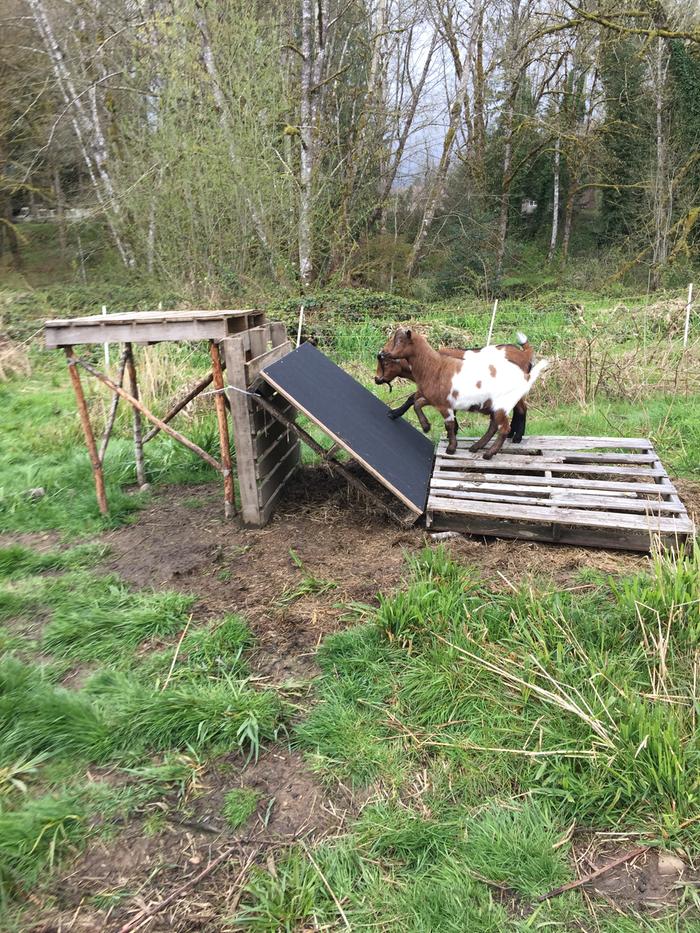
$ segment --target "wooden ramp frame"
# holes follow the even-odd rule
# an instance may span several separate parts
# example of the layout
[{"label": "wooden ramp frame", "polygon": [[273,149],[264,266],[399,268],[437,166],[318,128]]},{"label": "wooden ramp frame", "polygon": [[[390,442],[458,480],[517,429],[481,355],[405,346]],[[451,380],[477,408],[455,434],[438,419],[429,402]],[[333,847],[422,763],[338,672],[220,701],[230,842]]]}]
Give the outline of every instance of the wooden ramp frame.
[{"label": "wooden ramp frame", "polygon": [[471,534],[644,551],[649,551],[655,540],[668,547],[676,547],[695,533],[694,526],[650,441],[643,438],[579,437],[526,437],[520,445],[507,444],[491,461],[467,450],[473,440],[460,438],[455,456],[446,455],[446,440],[439,442],[430,488],[425,523],[434,530],[457,530]]},{"label": "wooden ramp frame", "polygon": [[[300,441],[288,423],[284,424],[258,403],[251,393],[252,387],[257,387],[261,370],[289,353],[292,349],[283,323],[274,322],[253,328],[238,335],[225,338],[221,343],[226,361],[227,391],[234,431],[241,517],[246,524],[259,527],[267,523],[286,484],[298,468],[300,461]],[[266,400],[272,410],[284,416],[291,425],[295,417],[295,409],[285,399],[266,388]]]}]

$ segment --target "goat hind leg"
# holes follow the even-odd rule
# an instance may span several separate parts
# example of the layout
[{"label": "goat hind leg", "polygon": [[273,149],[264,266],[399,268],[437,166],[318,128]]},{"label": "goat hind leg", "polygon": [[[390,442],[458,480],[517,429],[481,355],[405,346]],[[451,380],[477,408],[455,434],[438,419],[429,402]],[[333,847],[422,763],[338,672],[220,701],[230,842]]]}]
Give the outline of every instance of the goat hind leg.
[{"label": "goat hind leg", "polygon": [[510,422],[505,411],[499,410],[494,413],[494,419],[497,425],[498,431],[497,437],[493,444],[483,453],[483,458],[489,460],[499,452],[503,445],[510,429]]},{"label": "goat hind leg", "polygon": [[511,429],[508,436],[516,444],[520,443],[525,433],[527,409],[527,405],[523,399],[514,406],[513,415],[511,423]]},{"label": "goat hind leg", "polygon": [[470,452],[476,452],[484,448],[489,442],[491,440],[497,429],[497,424],[493,413],[490,417],[489,426],[487,430],[482,437],[472,444],[469,448]]}]

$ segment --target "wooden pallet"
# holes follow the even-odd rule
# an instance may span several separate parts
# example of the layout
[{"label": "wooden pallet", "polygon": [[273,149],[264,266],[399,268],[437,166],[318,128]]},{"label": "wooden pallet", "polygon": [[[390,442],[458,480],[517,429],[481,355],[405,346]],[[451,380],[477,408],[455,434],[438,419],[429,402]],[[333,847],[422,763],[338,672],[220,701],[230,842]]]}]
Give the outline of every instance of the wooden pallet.
[{"label": "wooden pallet", "polygon": [[649,551],[655,539],[665,546],[676,547],[695,533],[694,525],[649,440],[640,438],[578,437],[526,437],[520,445],[507,444],[491,461],[467,450],[474,439],[459,438],[456,455],[447,456],[445,439],[438,445],[427,505],[426,522],[433,530],[457,530],[472,534],[644,551]]}]

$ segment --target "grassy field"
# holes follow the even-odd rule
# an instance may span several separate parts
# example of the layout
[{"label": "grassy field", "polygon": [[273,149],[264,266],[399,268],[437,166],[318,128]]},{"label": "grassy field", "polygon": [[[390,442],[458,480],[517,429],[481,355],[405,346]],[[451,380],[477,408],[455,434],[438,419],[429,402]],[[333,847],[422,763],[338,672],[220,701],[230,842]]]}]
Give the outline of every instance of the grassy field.
[{"label": "grassy field", "polygon": [[[218,801],[223,838],[239,838],[267,821],[275,800],[238,781],[243,771],[290,747],[330,799],[349,801],[346,815],[326,838],[294,837],[252,859],[208,925],[143,926],[147,929],[502,931],[506,930],[665,931],[700,928],[700,741],[696,722],[700,707],[700,552],[654,558],[625,576],[592,567],[555,582],[539,561],[540,575],[507,573],[507,585],[484,577],[481,566],[437,546],[407,548],[403,585],[385,588],[377,566],[375,594],[348,604],[339,595],[344,581],[316,576],[290,551],[291,584],[271,596],[278,614],[322,602],[333,632],[317,647],[318,672],[301,686],[258,676],[256,619],[237,612],[203,612],[197,586],[138,588],[106,570],[110,530],[140,521],[154,494],[135,492],[128,422],[121,411],[105,468],[111,516],[100,516],[62,359],[42,351],[31,336],[47,313],[86,313],[93,292],[6,289],[0,331],[12,338],[0,344],[0,432],[0,927],[28,931],[58,911],[55,882],[79,859],[138,825],[140,835],[166,839],[166,817],[185,821],[209,771],[225,757],[229,770]],[[681,298],[549,293],[501,303],[494,336],[500,342],[522,328],[535,346],[557,362],[533,395],[528,432],[650,436],[671,471],[695,490],[700,477],[700,355],[697,338],[683,352]],[[319,295],[307,312],[307,329],[335,359],[371,387],[374,356],[397,321],[416,320],[435,341],[465,346],[484,341],[491,306],[468,298],[426,308],[389,296],[339,292]],[[648,875],[656,877],[658,851],[672,852],[685,863],[651,906],[640,896],[571,891],[540,901],[541,896],[638,845],[647,846]],[[206,347],[141,350],[143,393],[158,411],[177,390],[207,369]],[[210,469],[162,436],[147,448],[147,468],[155,493],[166,484],[191,485],[194,511],[198,485],[213,480]],[[85,901],[89,929],[118,929],[137,907],[138,886],[116,883]],[[189,436],[216,454],[214,409],[209,398],[181,417]],[[87,382],[94,419],[104,417],[109,397]],[[269,312],[293,325],[296,303],[279,301]],[[235,567],[212,562],[208,574],[235,576]],[[145,292],[132,306],[153,300]]]}]

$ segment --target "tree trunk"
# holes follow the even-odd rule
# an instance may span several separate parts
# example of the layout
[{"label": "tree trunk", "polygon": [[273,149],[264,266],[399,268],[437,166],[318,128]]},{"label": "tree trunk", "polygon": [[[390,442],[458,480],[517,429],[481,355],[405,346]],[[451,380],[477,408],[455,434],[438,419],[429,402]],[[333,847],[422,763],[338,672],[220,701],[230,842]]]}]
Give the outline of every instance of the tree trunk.
[{"label": "tree trunk", "polygon": [[58,231],[59,246],[62,260],[65,261],[67,250],[67,230],[65,216],[65,201],[60,176],[60,172],[58,166],[54,165],[53,170],[53,183]]},{"label": "tree trunk", "polygon": [[509,100],[505,113],[505,137],[499,215],[497,230],[496,261],[496,275],[499,279],[502,273],[508,227],[510,199],[512,151],[513,119],[513,102]]},{"label": "tree trunk", "polygon": [[560,192],[560,168],[561,138],[557,137],[555,144],[554,159],[553,182],[553,211],[550,244],[547,260],[548,264],[552,263],[555,254],[558,236],[559,214]]},{"label": "tree trunk", "polygon": [[306,288],[311,284],[313,277],[312,187],[314,167],[314,146],[312,88],[313,76],[313,18],[314,4],[313,0],[302,0],[302,51],[300,101],[300,181],[298,231],[298,247],[299,275],[302,286]]},{"label": "tree trunk", "polygon": [[664,93],[667,58],[664,40],[657,39],[655,79],[654,84],[656,123],[656,159],[653,196],[653,211],[654,227],[652,255],[651,288],[656,291],[661,286],[661,275],[668,262],[668,237],[670,222],[670,205],[666,127],[664,116]]},{"label": "tree trunk", "polygon": [[441,157],[436,171],[434,180],[430,188],[420,227],[405,269],[407,278],[411,277],[424,247],[428,232],[438,207],[444,195],[446,176],[449,168],[455,137],[467,96],[469,83],[469,69],[464,67],[450,111],[449,127],[444,140]]},{"label": "tree trunk", "polygon": [[577,193],[578,182],[576,178],[572,178],[570,182],[570,186],[566,201],[564,219],[564,224],[562,240],[562,263],[565,265],[568,259],[570,240],[573,222],[575,198]]},{"label": "tree trunk", "polygon": [[486,175],[485,160],[486,139],[485,120],[485,78],[483,64],[483,5],[478,10],[477,19],[473,82],[473,142],[474,146],[473,157],[473,173],[479,187],[483,190]]}]

